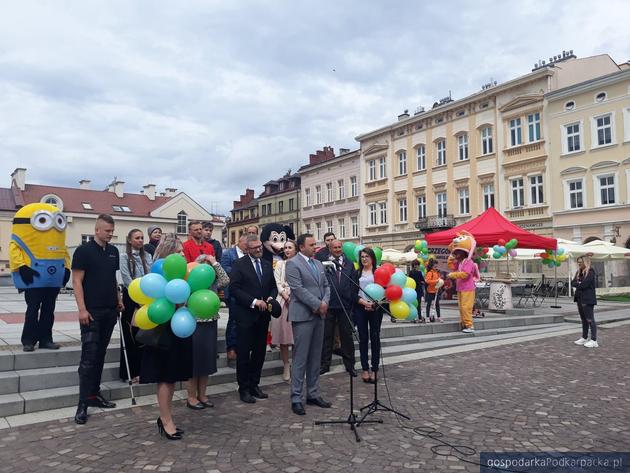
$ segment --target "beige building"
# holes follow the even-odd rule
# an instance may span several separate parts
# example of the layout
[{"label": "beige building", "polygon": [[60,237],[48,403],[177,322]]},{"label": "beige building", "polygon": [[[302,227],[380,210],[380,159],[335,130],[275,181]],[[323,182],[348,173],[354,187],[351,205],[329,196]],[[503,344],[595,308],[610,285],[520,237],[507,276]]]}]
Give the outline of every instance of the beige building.
[{"label": "beige building", "polygon": [[228,246],[232,246],[236,244],[241,235],[245,234],[248,226],[254,226],[258,227],[259,222],[258,201],[255,197],[255,190],[247,188],[244,194],[240,195],[239,200],[233,202],[233,209],[230,211],[231,215],[227,223],[227,236]]},{"label": "beige building", "polygon": [[[587,81],[546,94],[545,99],[551,155],[555,157],[551,163],[553,223],[555,236],[583,243],[597,238],[630,248],[630,68],[627,64],[622,66],[623,70]],[[606,281],[599,284],[630,286],[627,263],[618,263],[605,269],[602,264],[598,274],[606,273]]]},{"label": "beige building", "polygon": [[457,101],[448,97],[434,104],[430,110],[418,109],[411,117],[406,111],[398,117],[398,122],[357,137],[360,144],[360,171],[362,184],[361,219],[364,224],[364,242],[404,250],[426,232],[442,230],[464,222],[492,206],[522,227],[546,235],[552,235],[551,180],[549,165],[549,143],[547,136],[544,109],[544,94],[592,78],[619,71],[619,66],[607,55],[578,59],[571,53],[564,52],[546,64],[538,63],[531,73],[501,84],[491,83],[484,85],[479,92]]},{"label": "beige building", "polygon": [[260,231],[268,223],[277,223],[283,225],[289,226],[297,236],[300,230],[300,185],[301,179],[298,173],[292,174],[290,171],[282,177],[276,180],[271,180],[264,184],[264,191],[257,197]]},{"label": "beige building", "polygon": [[300,174],[302,178],[302,219],[304,231],[314,235],[319,245],[323,244],[323,235],[328,232],[333,232],[338,239],[359,242],[361,235],[360,208],[360,154],[358,150],[352,151],[340,148],[340,155],[336,157],[332,147],[326,147],[309,156],[309,164],[300,167]]},{"label": "beige building", "polygon": [[37,202],[50,203],[60,208],[67,217],[66,243],[70,251],[93,236],[96,217],[103,212],[112,215],[116,222],[115,235],[111,243],[124,246],[127,233],[134,228],[142,229],[146,233],[148,227],[152,225],[160,226],[164,232],[176,232],[184,239],[188,233],[187,226],[189,220],[213,221],[214,226],[213,237],[220,241],[225,222],[224,217],[212,215],[185,193],[169,188],[158,194],[155,185],[149,184],[143,187],[142,193],[129,193],[124,191],[124,182],[116,181],[109,185],[107,189],[100,191],[90,189],[90,180],[81,180],[79,188],[72,188],[30,184],[26,183],[26,169],[18,168],[11,174],[12,181],[10,189],[0,189],[0,272],[8,272],[8,250],[12,229],[12,218],[16,210],[26,204]]}]

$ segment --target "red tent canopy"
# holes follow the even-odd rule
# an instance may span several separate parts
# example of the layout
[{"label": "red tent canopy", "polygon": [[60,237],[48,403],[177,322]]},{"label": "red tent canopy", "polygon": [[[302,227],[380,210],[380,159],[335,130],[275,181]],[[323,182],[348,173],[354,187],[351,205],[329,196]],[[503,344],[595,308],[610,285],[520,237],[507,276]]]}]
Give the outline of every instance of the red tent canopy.
[{"label": "red tent canopy", "polygon": [[458,231],[465,230],[469,232],[475,237],[478,247],[485,246],[491,246],[497,244],[499,239],[504,239],[506,242],[513,238],[518,239],[518,248],[535,249],[550,249],[555,250],[557,247],[557,240],[552,238],[544,237],[525,230],[509,221],[493,208],[490,208],[477,217],[463,224],[445,231],[427,234],[425,238],[429,246],[448,246]]}]

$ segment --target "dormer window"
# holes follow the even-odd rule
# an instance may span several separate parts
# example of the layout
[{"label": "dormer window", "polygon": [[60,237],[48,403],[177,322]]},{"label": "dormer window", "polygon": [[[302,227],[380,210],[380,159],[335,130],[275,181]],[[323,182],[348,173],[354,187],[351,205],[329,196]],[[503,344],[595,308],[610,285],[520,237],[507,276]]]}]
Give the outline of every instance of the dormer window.
[{"label": "dormer window", "polygon": [[63,202],[59,196],[52,194],[47,194],[41,198],[40,202],[56,206],[59,210],[63,211]]},{"label": "dormer window", "polygon": [[606,92],[599,92],[595,97],[595,102],[601,103],[602,102],[606,100],[607,96]]},{"label": "dormer window", "polygon": [[82,202],[82,207],[86,210],[93,210],[91,203],[87,202]]},{"label": "dormer window", "polygon": [[565,105],[565,110],[569,111],[574,109],[575,107],[575,101],[567,101]]}]

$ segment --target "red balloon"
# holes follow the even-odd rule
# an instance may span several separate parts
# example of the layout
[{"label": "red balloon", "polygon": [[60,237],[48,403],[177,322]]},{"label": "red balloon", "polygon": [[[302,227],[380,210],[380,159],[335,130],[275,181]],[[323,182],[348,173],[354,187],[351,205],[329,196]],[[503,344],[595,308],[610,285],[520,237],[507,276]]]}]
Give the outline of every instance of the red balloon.
[{"label": "red balloon", "polygon": [[498,241],[498,245],[501,246],[505,246],[505,242],[506,243],[504,239],[499,239]]},{"label": "red balloon", "polygon": [[396,285],[392,285],[388,287],[387,287],[385,292],[386,298],[390,301],[396,300],[401,298],[403,294],[403,291],[401,287]]},{"label": "red balloon", "polygon": [[394,274],[396,271],[396,269],[394,265],[390,263],[385,263],[381,265],[380,268],[386,268],[390,275],[390,276]]},{"label": "red balloon", "polygon": [[390,281],[391,275],[387,268],[383,265],[374,271],[374,282],[382,287],[386,287]]}]

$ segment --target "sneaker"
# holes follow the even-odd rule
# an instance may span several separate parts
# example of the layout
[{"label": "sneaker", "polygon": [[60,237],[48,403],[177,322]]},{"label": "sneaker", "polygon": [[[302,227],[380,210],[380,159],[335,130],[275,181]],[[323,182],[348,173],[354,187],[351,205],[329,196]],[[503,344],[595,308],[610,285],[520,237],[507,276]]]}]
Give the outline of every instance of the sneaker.
[{"label": "sneaker", "polygon": [[461,331],[464,333],[474,333],[474,328],[465,328]]},{"label": "sneaker", "polygon": [[583,346],[589,348],[595,348],[599,347],[598,342],[594,340],[590,340],[586,342],[585,342]]},{"label": "sneaker", "polygon": [[573,342],[577,345],[583,345],[589,340],[582,338],[579,339]]}]

